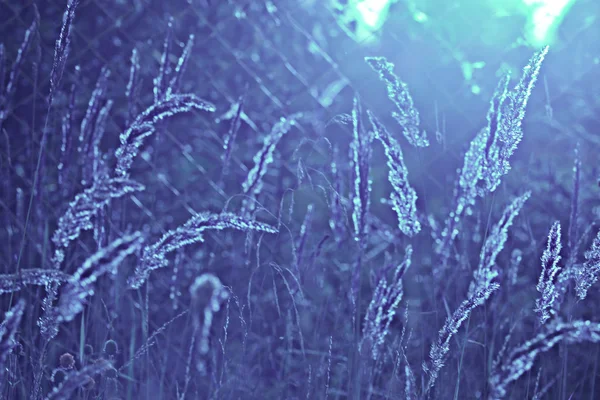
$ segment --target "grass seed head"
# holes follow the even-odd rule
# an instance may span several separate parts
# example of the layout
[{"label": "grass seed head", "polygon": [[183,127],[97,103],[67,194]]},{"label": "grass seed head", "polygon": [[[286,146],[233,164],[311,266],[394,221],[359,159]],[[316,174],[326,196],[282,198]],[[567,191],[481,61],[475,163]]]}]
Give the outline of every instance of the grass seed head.
[{"label": "grass seed head", "polygon": [[59,359],[59,363],[61,368],[69,370],[74,368],[75,363],[75,359],[72,354],[69,353],[65,353],[61,355]]},{"label": "grass seed head", "polygon": [[54,370],[51,377],[51,381],[53,382],[53,386],[59,386],[64,380],[66,376],[66,371],[60,368]]},{"label": "grass seed head", "polygon": [[103,347],[103,351],[107,356],[112,357],[114,356],[119,352],[118,345],[114,340],[110,339],[105,342]]}]

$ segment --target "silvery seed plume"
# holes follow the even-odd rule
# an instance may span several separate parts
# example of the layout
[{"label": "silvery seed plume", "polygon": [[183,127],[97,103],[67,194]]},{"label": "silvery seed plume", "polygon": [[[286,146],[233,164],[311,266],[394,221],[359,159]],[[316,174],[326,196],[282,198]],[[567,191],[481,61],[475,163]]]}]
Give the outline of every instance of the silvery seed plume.
[{"label": "silvery seed plume", "polygon": [[116,273],[116,269],[123,261],[127,257],[140,249],[144,240],[140,233],[136,232],[113,241],[109,246],[100,249],[86,260],[69,279],[60,292],[58,303],[53,307],[47,309],[44,315],[40,320],[40,327],[43,334],[47,331],[56,334],[60,323],[72,321],[76,315],[83,311],[87,298],[93,296],[95,284],[99,277],[107,273]]},{"label": "silvery seed plume", "polygon": [[[545,369],[541,367],[538,370],[536,381],[536,386],[534,389],[534,393],[531,400],[542,400],[546,398],[546,394],[553,388],[559,379],[561,375],[556,375],[551,379],[542,387],[538,387],[539,381],[541,377],[541,373]],[[550,107],[550,116],[552,109]],[[547,107],[547,113],[548,111],[548,105]]]},{"label": "silvery seed plume", "polygon": [[[249,85],[247,83],[244,87],[243,92],[236,102],[230,104],[229,108],[218,116],[214,120],[217,124],[228,120],[232,120],[236,117],[239,104],[241,100],[246,98],[249,89]],[[254,130],[259,132],[260,128],[256,124],[244,111],[245,107],[243,106],[241,112],[239,116],[240,120],[244,122]]]},{"label": "silvery seed plume", "polygon": [[35,30],[38,28],[36,19],[34,19],[29,27],[25,32],[23,40],[17,53],[17,56],[13,64],[9,73],[9,78],[4,93],[4,100],[9,101],[13,95],[16,89],[17,82],[25,56],[33,40]]},{"label": "silvery seed plume", "polygon": [[433,343],[430,350],[429,359],[427,363],[423,362],[423,369],[429,377],[425,391],[426,394],[432,389],[439,375],[439,372],[444,365],[447,356],[450,350],[450,340],[458,331],[462,324],[470,315],[473,309],[483,304],[499,286],[497,283],[491,283],[489,286],[478,291],[472,296],[463,301],[450,317],[448,317],[438,336],[437,342]]},{"label": "silvery seed plume", "polygon": [[389,98],[393,101],[397,108],[397,112],[393,112],[392,115],[402,128],[404,135],[411,145],[418,147],[426,147],[430,145],[425,131],[421,132],[419,127],[420,121],[418,112],[414,106],[412,98],[408,90],[408,86],[393,73],[394,64],[387,61],[386,57],[365,57],[365,60],[372,69],[379,74],[379,78],[386,83]]},{"label": "silvery seed plume", "polygon": [[235,108],[235,113],[231,121],[229,129],[223,141],[223,146],[224,152],[222,155],[223,175],[227,174],[229,166],[229,162],[232,152],[234,143],[242,121],[242,117],[246,94],[244,94],[238,99],[237,103],[232,106]]},{"label": "silvery seed plume", "polygon": [[[463,165],[459,172],[459,177],[456,183],[454,191],[453,208],[446,220],[444,228],[440,236],[436,241],[435,251],[442,256],[444,261],[449,258],[452,245],[458,234],[460,222],[466,211],[474,205],[478,195],[482,196],[486,193],[485,189],[480,188],[484,172],[485,149],[487,144],[488,134],[489,128],[482,128],[471,142],[467,151],[464,156]],[[491,108],[493,108],[495,103],[495,98],[500,95],[497,90],[491,103]]]},{"label": "silvery seed plume", "polygon": [[244,218],[231,213],[225,213],[217,214],[206,212],[202,212],[195,215],[182,225],[165,233],[160,240],[153,244],[145,247],[142,252],[142,256],[133,276],[129,278],[128,283],[129,287],[136,289],[140,287],[147,279],[151,271],[168,266],[166,255],[178,249],[187,245],[204,241],[203,233],[207,230],[215,230],[234,229],[246,232],[253,231],[271,233],[276,233],[277,229],[267,224],[262,223]]},{"label": "silvery seed plume", "polygon": [[289,132],[292,128],[303,115],[302,113],[297,113],[285,118],[283,116],[272,128],[270,132],[263,138],[263,147],[257,152],[253,158],[254,165],[250,170],[242,186],[244,194],[255,196],[259,194],[262,189],[262,179],[267,172],[267,168],[273,161],[273,156],[276,146],[284,135]]},{"label": "silvery seed plume", "polygon": [[562,248],[561,237],[561,225],[557,220],[551,228],[548,237],[547,246],[541,258],[542,264],[542,269],[536,289],[541,293],[541,298],[536,300],[535,312],[540,314],[539,318],[542,324],[546,322],[550,317],[556,313],[557,304],[555,304],[559,294],[555,284],[555,280],[562,267],[558,264],[561,259],[560,252]]},{"label": "silvery seed plume", "polygon": [[91,164],[91,181],[98,181],[109,178],[110,171],[105,161],[105,154],[100,149],[100,144],[104,135],[109,114],[114,102],[109,99],[101,109],[97,117],[92,137],[92,147],[88,154],[88,164],[85,168],[90,168]]},{"label": "silvery seed plume", "polygon": [[131,63],[130,68],[128,83],[127,82],[125,93],[128,103],[129,118],[133,118],[137,115],[136,98],[137,91],[139,84],[140,64],[139,57],[139,53],[136,47],[132,51],[130,62]]},{"label": "silvery seed plume", "polygon": [[492,178],[490,177],[496,170],[492,164],[494,161],[494,155],[497,151],[496,145],[497,140],[498,128],[502,118],[502,107],[508,94],[508,86],[510,79],[510,74],[506,73],[499,82],[492,96],[487,115],[488,126],[480,132],[481,139],[485,139],[485,147],[471,145],[472,151],[478,157],[477,162],[479,166],[473,165],[468,169],[466,162],[463,171],[468,171],[471,169],[477,170],[477,176],[471,176],[471,179],[465,179],[463,185],[471,185],[475,183],[478,195],[482,197],[486,195],[489,190],[488,183]]},{"label": "silvery seed plume", "polygon": [[86,155],[92,140],[92,136],[94,125],[106,96],[108,81],[111,74],[110,70],[106,67],[103,67],[97,81],[96,86],[91,95],[85,115],[81,122],[79,138],[78,151],[81,155]]},{"label": "silvery seed plume", "polygon": [[401,231],[408,236],[411,237],[420,232],[421,226],[417,216],[417,211],[416,204],[417,196],[415,191],[410,185],[408,181],[408,171],[404,162],[402,151],[399,144],[390,134],[382,123],[368,110],[367,112],[376,137],[384,147],[389,169],[388,180],[392,186],[393,191],[390,195],[390,199],[392,206],[398,217],[398,226]]},{"label": "silvery seed plume", "polygon": [[138,153],[140,148],[143,144],[143,140],[154,133],[155,125],[166,118],[196,109],[202,111],[215,112],[215,106],[211,103],[201,99],[192,94],[175,94],[158,101],[139,114],[127,130],[120,135],[120,145],[116,151],[117,166],[115,170],[116,176],[127,177],[134,158]]},{"label": "silvery seed plume", "polygon": [[498,85],[491,100],[487,118],[489,124],[480,130],[470,144],[469,148],[464,157],[464,161],[454,193],[454,206],[446,222],[440,238],[436,242],[435,252],[443,257],[444,263],[449,258],[453,242],[459,232],[459,224],[464,213],[475,204],[475,200],[478,196],[482,197],[496,189],[500,183],[502,178],[510,169],[509,159],[515,151],[523,136],[521,126],[525,113],[526,106],[548,48],[546,47],[540,51],[535,53],[524,68],[521,80],[512,91],[508,92],[507,88],[509,76],[505,75]]},{"label": "silvery seed plume", "polygon": [[508,238],[508,230],[512,224],[514,218],[518,215],[524,204],[529,198],[531,194],[529,191],[524,194],[515,198],[509,206],[504,211],[499,221],[494,226],[487,237],[481,250],[479,265],[477,269],[474,273],[474,278],[469,288],[469,292],[468,296],[474,295],[476,291],[489,286],[499,273],[496,263],[496,259],[498,255],[502,250]]},{"label": "silvery seed plume", "polygon": [[488,156],[495,143],[499,124],[502,119],[502,107],[507,96],[508,92],[508,85],[510,81],[510,74],[505,73],[500,80],[497,85],[490,101],[490,105],[486,117],[488,123],[487,126],[487,139],[484,153]]},{"label": "silvery seed plume", "polygon": [[27,286],[46,286],[53,282],[65,282],[69,277],[69,275],[61,271],[53,269],[23,269],[18,272],[20,273],[10,274],[0,274],[0,294],[16,292],[21,290]]},{"label": "silvery seed plume", "polygon": [[4,320],[0,325],[0,392],[3,392],[3,387],[5,380],[4,374],[7,370],[6,363],[8,356],[16,345],[15,335],[22,319],[25,308],[25,301],[21,299],[7,312],[6,312]]},{"label": "silvery seed plume", "polygon": [[459,173],[459,177],[456,183],[454,191],[453,208],[446,220],[445,225],[440,236],[436,241],[435,252],[440,255],[446,260],[450,257],[450,252],[454,241],[459,232],[459,224],[463,215],[469,207],[473,206],[477,197],[477,186],[482,178],[484,150],[487,138],[485,129],[481,129],[471,142],[469,148],[465,154],[462,168]]},{"label": "silvery seed plume", "polygon": [[78,370],[72,370],[72,372],[68,373],[60,385],[51,391],[46,398],[46,400],[67,400],[72,399],[73,393],[79,388],[86,385],[92,377],[103,374],[110,369],[113,368],[112,363],[105,359],[101,359],[89,364]]},{"label": "silvery seed plume", "polygon": [[81,0],[68,0],[67,7],[63,16],[63,21],[60,34],[55,44],[54,59],[50,77],[50,86],[49,103],[51,103],[55,92],[57,90],[63,75],[64,69],[69,52],[71,30],[75,15],[75,11]]},{"label": "silvery seed plume", "polygon": [[58,180],[59,185],[62,186],[66,178],[65,175],[68,174],[68,169],[65,169],[70,157],[71,146],[73,139],[72,128],[74,120],[75,101],[77,85],[81,72],[80,66],[75,66],[74,71],[74,82],[71,86],[69,91],[68,98],[69,99],[67,108],[61,120],[61,132],[62,136],[61,147],[61,153],[58,166],[57,167],[59,171]]},{"label": "silvery seed plume", "polygon": [[101,72],[94,90],[89,101],[87,111],[81,123],[78,147],[79,158],[82,168],[82,174],[81,183],[84,187],[89,185],[95,180],[103,178],[96,173],[102,156],[99,148],[99,144],[104,134],[105,126],[113,101],[106,99],[107,82],[111,72],[105,67]]},{"label": "silvery seed plume", "polygon": [[417,386],[415,377],[411,367],[405,354],[403,352],[404,362],[405,386],[405,400],[418,400],[417,390]]},{"label": "silvery seed plume", "polygon": [[[112,178],[112,179],[96,181],[92,187],[77,195],[58,222],[58,226],[52,237],[55,248],[51,261],[51,269],[59,270],[65,256],[65,251],[69,244],[79,236],[81,231],[93,229],[92,218],[113,199],[135,191],[144,190],[144,186],[127,178]],[[38,323],[42,328],[43,335],[48,339],[53,338],[58,329],[46,330],[43,326],[50,326],[47,317],[53,310],[53,305],[60,282],[51,280],[46,286],[46,296],[41,304],[45,314]]]},{"label": "silvery seed plume", "polygon": [[166,93],[166,98],[178,92],[180,87],[182,77],[189,60],[194,42],[195,35],[190,34],[187,42],[180,57],[179,58],[168,87]]},{"label": "silvery seed plume", "polygon": [[5,52],[4,45],[0,43],[0,128],[2,127],[2,123],[8,116],[11,105],[16,89],[19,76],[22,66],[24,58],[30,46],[34,36],[34,32],[38,29],[38,24],[36,18],[25,32],[24,38],[18,51],[17,56],[11,67],[9,74],[9,78],[5,88],[3,87],[4,81],[4,64]]},{"label": "silvery seed plume", "polygon": [[572,344],[585,342],[600,343],[600,324],[588,321],[581,320],[570,322],[564,322],[559,319],[556,319],[543,327],[543,331],[532,339],[513,349],[504,361],[497,365],[492,371],[489,380],[490,393],[489,400],[498,400],[504,398],[508,392],[508,385],[518,379],[532,368],[536,358],[543,353],[548,351],[559,343]]},{"label": "silvery seed plume", "polygon": [[576,284],[576,292],[578,297],[582,300],[586,298],[589,288],[598,280],[598,276],[600,273],[600,230],[594,239],[591,247],[585,254],[585,258],[586,260],[583,265],[576,269],[576,274],[575,278]]},{"label": "silvery seed plume", "polygon": [[350,114],[342,113],[343,114],[338,114],[333,117],[327,122],[326,126],[328,126],[331,124],[336,123],[340,125],[347,126],[352,124],[352,117]]},{"label": "silvery seed plume", "polygon": [[471,142],[463,160],[463,166],[460,170],[454,194],[454,207],[446,221],[445,226],[436,244],[436,252],[445,258],[449,258],[449,253],[452,243],[459,232],[458,225],[463,215],[468,208],[474,205],[477,196],[484,196],[487,192],[487,187],[484,180],[484,176],[486,161],[486,156],[492,149],[501,113],[500,108],[506,96],[509,75],[505,75],[496,88],[491,100],[487,116],[488,124],[486,128],[482,128]]},{"label": "silvery seed plume", "polygon": [[[595,281],[593,276],[595,272],[594,264],[596,263],[593,248],[596,238],[594,238],[590,249],[584,253],[585,261],[583,263],[577,262],[580,250],[584,244],[596,229],[596,223],[591,223],[586,228],[582,234],[578,236],[577,242],[573,245],[573,249],[569,251],[569,256],[557,276],[555,286],[559,294],[557,300],[559,304],[564,300],[570,286],[571,281],[574,281],[576,294],[582,301],[587,295],[587,291]],[[585,292],[581,290],[587,286]],[[580,286],[578,291],[578,281]],[[580,298],[580,294],[585,296]],[[591,276],[587,274],[591,272]]]},{"label": "silvery seed plume", "polygon": [[[355,259],[351,279],[351,286],[348,295],[353,308],[352,323],[358,325],[358,310],[357,303],[361,285],[360,281],[366,238],[369,228],[368,217],[369,219],[370,198],[372,182],[369,178],[373,135],[370,131],[365,131],[363,127],[361,102],[356,94],[353,99],[352,118],[352,140],[350,144],[350,165],[352,169],[353,188],[351,192],[352,206],[352,220],[354,228],[354,239],[358,245],[358,253]],[[356,326],[357,333],[360,328]]]},{"label": "silvery seed plume", "polygon": [[[52,241],[56,247],[66,249],[71,241],[77,238],[83,230],[88,230],[94,228],[91,220],[97,211],[109,203],[112,199],[121,197],[127,194],[144,190],[144,186],[132,180],[121,177],[98,181],[91,187],[76,196],[58,222],[58,226],[52,237]],[[59,265],[64,255],[60,257]],[[59,268],[56,264],[54,268]]]},{"label": "silvery seed plume", "polygon": [[369,178],[370,165],[372,150],[372,136],[370,132],[365,132],[363,128],[360,100],[356,95],[353,102],[352,118],[353,128],[353,138],[351,144],[351,162],[354,174],[354,190],[352,196],[353,205],[352,218],[354,224],[355,240],[360,242],[367,232],[367,224],[366,220],[370,204],[371,182]]},{"label": "silvery seed plume", "polygon": [[496,132],[489,132],[495,137],[491,138],[493,142],[489,150],[486,154],[486,174],[485,178],[488,192],[493,192],[499,185],[502,177],[510,170],[509,159],[513,154],[523,137],[522,125],[528,101],[538,76],[544,59],[550,47],[546,46],[541,50],[535,53],[523,69],[523,73],[519,82],[512,91],[508,92],[501,100],[499,107],[499,114]]},{"label": "silvery seed plume", "polygon": [[379,281],[373,293],[372,298],[365,315],[361,341],[358,348],[362,348],[364,343],[368,343],[371,354],[373,360],[378,360],[380,349],[384,342],[385,338],[389,332],[389,328],[396,313],[396,310],[403,296],[403,288],[402,279],[407,269],[410,267],[412,254],[412,245],[406,247],[404,260],[396,268],[389,283],[384,275]]},{"label": "silvery seed plume", "polygon": [[155,102],[158,102],[164,99],[167,90],[168,82],[168,77],[171,71],[168,58],[170,53],[171,41],[173,34],[173,25],[174,19],[170,16],[167,25],[167,31],[164,42],[160,63],[158,76],[154,80],[154,94]]},{"label": "silvery seed plume", "polygon": [[207,374],[205,358],[209,350],[209,346],[210,330],[212,325],[213,315],[219,311],[223,302],[229,298],[229,292],[222,284],[218,277],[209,273],[204,273],[196,278],[190,288],[190,292],[193,302],[192,306],[194,310],[192,314],[194,331],[200,336],[196,339],[197,369],[202,376]]}]

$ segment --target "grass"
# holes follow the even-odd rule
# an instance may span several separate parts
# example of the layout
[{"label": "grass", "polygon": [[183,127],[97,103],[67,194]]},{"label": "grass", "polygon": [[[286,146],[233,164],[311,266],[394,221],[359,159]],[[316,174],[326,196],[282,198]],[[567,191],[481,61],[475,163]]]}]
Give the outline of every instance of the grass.
[{"label": "grass", "polygon": [[[313,38],[332,15],[291,5],[227,2],[192,5],[106,4],[84,0],[57,5],[0,4],[0,29],[13,29],[0,53],[1,127],[0,300],[4,314],[0,328],[0,397],[10,399],[298,399],[595,398],[600,326],[596,308],[600,267],[595,159],[599,142],[587,131],[574,138],[559,126],[577,125],[578,112],[548,114],[550,77],[557,56],[543,48],[517,60],[525,69],[510,80],[507,76],[480,85],[486,98],[476,99],[489,109],[464,128],[437,99],[429,101],[403,63],[365,49],[343,36]],[[333,82],[346,82],[338,94],[324,102],[322,95]],[[343,63],[333,44],[352,48]],[[534,131],[559,129],[553,141]],[[455,99],[466,115],[472,107]],[[349,59],[356,67],[345,76]],[[544,76],[545,91],[535,85]],[[469,134],[451,136],[462,128]]]}]

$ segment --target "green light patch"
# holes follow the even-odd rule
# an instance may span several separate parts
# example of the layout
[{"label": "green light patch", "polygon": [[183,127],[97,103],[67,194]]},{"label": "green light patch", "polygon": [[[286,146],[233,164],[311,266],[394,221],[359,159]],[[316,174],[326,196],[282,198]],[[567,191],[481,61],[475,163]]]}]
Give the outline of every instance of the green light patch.
[{"label": "green light patch", "polygon": [[540,46],[550,44],[554,39],[557,29],[570,8],[574,4],[575,0],[522,0],[525,7],[527,8],[528,24],[526,33],[528,42],[535,46]]},{"label": "green light patch", "polygon": [[381,29],[388,15],[390,5],[397,0],[348,0],[346,4],[342,4],[337,0],[332,0],[333,7],[338,15],[338,20],[340,23],[354,39],[360,42],[366,43],[374,41],[377,37],[376,33]]},{"label": "green light patch", "polygon": [[359,15],[358,19],[364,23],[367,28],[378,30],[383,24],[387,16],[391,0],[365,0],[356,2],[356,10]]}]

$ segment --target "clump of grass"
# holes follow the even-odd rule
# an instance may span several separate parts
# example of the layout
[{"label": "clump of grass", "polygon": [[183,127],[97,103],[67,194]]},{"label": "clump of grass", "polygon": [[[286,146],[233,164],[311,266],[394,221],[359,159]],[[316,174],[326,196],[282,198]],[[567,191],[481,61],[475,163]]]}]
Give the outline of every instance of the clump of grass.
[{"label": "clump of grass", "polygon": [[[549,48],[535,52],[512,89],[509,74],[502,75],[491,95],[486,121],[460,154],[429,142],[424,127],[430,125],[416,87],[385,56],[359,58],[371,86],[385,86],[393,107],[390,125],[364,86],[344,76],[308,78],[314,71],[296,56],[327,62],[339,76],[344,72],[324,49],[319,28],[307,32],[285,4],[220,2],[194,6],[194,26],[185,17],[156,19],[141,1],[114,23],[126,24],[131,16],[151,19],[147,39],[163,28],[158,48],[148,41],[123,42],[133,27],[127,26],[112,44],[121,53],[95,64],[78,54],[80,40],[106,20],[88,15],[96,7],[119,10],[120,4],[102,5],[69,0],[60,7],[61,22],[35,16],[14,51],[0,44],[0,132],[5,136],[0,173],[7,178],[0,196],[4,218],[0,300],[7,311],[0,325],[0,397],[33,399],[258,398],[446,399],[528,397],[530,382],[523,377],[538,368],[533,397],[566,398],[595,390],[598,354],[567,345],[600,342],[600,329],[594,307],[600,263],[600,234],[593,238],[597,194],[591,190],[589,160],[598,143],[577,144],[574,164],[553,159],[552,170],[574,167],[565,190],[560,172],[543,179],[532,179],[540,169],[532,161],[525,172],[516,150],[523,139],[525,112]],[[34,99],[40,85],[48,95],[42,110],[32,106],[31,124],[25,122],[20,90],[29,89],[29,57],[34,58]],[[297,88],[281,79],[291,74],[323,109],[313,110],[287,96]],[[51,21],[56,26],[52,61],[44,65],[40,50]],[[535,364],[542,354],[550,360],[560,344],[562,363]],[[562,253],[561,224],[569,218],[567,254]],[[455,185],[451,194],[437,178],[438,167]],[[463,161],[459,170],[446,158],[449,153]],[[92,40],[87,51],[105,54]],[[43,17],[57,10],[49,5]],[[218,20],[228,14],[236,21]],[[38,113],[45,124],[37,128]]]}]

